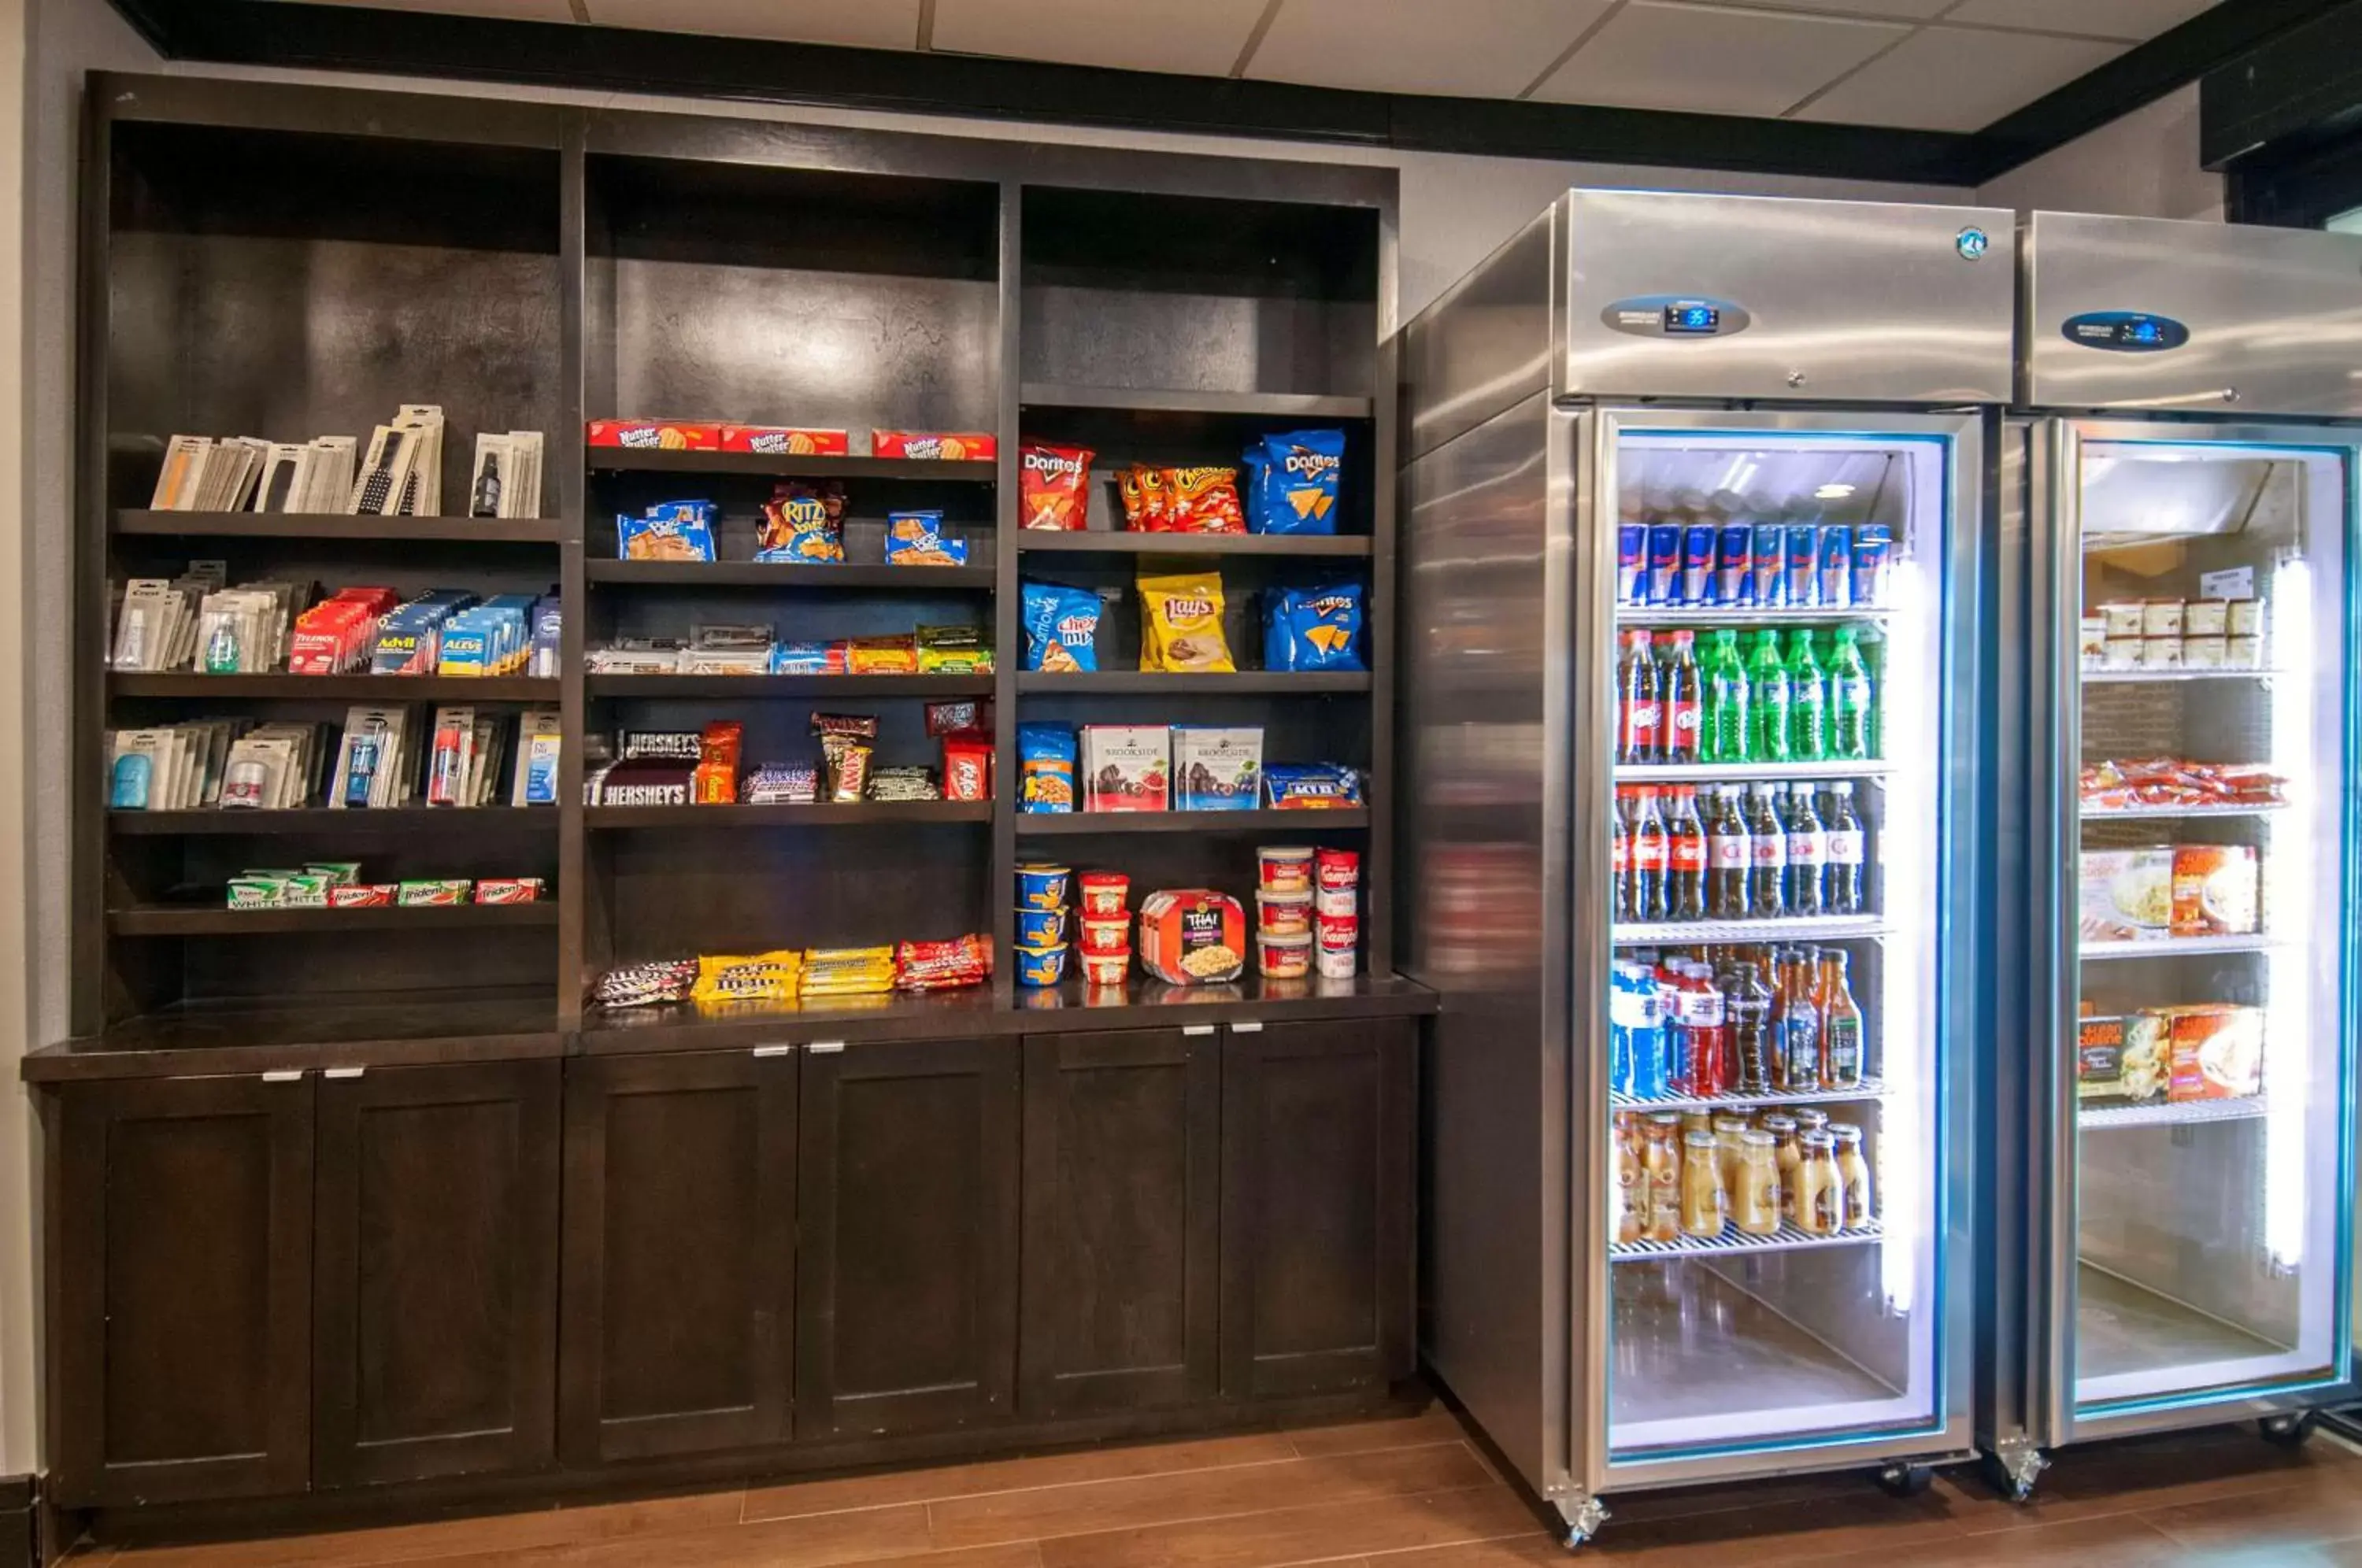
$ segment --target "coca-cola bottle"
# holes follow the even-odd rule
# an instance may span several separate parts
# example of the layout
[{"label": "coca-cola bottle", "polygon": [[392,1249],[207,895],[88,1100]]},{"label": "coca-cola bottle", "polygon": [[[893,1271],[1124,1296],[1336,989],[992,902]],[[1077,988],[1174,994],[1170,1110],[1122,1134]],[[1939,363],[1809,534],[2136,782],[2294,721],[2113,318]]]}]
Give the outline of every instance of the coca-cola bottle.
[{"label": "coca-cola bottle", "polygon": [[1629,843],[1632,919],[1643,922],[1663,922],[1667,917],[1667,889],[1670,852],[1668,833],[1658,809],[1656,790],[1643,787],[1635,790]]},{"label": "coca-cola bottle", "polygon": [[1747,794],[1745,822],[1750,846],[1749,902],[1752,912],[1757,918],[1773,918],[1786,912],[1786,879],[1787,859],[1785,829],[1773,805],[1773,786],[1760,783]]},{"label": "coca-cola bottle", "polygon": [[1661,661],[1660,682],[1662,730],[1661,760],[1673,764],[1694,764],[1700,761],[1704,706],[1701,671],[1694,655],[1694,632],[1678,629],[1669,634],[1669,646]]},{"label": "coca-cola bottle", "polygon": [[1707,805],[1705,821],[1709,863],[1706,902],[1708,916],[1718,921],[1746,919],[1751,909],[1750,886],[1752,846],[1749,829],[1738,810],[1735,785],[1730,790],[1710,786],[1706,790]]},{"label": "coca-cola bottle", "polygon": [[1651,634],[1646,630],[1627,630],[1617,679],[1617,729],[1616,738],[1616,761],[1627,765],[1644,765],[1661,760],[1663,740],[1663,715],[1659,666],[1653,653]]},{"label": "coca-cola bottle", "polygon": [[1632,920],[1631,848],[1627,822],[1630,792],[1627,787],[1616,790],[1611,810],[1611,919],[1618,923]]},{"label": "coca-cola bottle", "polygon": [[1666,822],[1669,844],[1669,873],[1667,880],[1667,920],[1695,921],[1705,919],[1705,887],[1709,846],[1705,831],[1694,809],[1695,790],[1688,787],[1670,790],[1671,810]]},{"label": "coca-cola bottle", "polygon": [[1824,827],[1827,854],[1823,904],[1827,914],[1856,915],[1866,912],[1865,866],[1865,836],[1862,823],[1854,807],[1851,784],[1839,781],[1829,786]]},{"label": "coca-cola bottle", "polygon": [[1823,882],[1827,858],[1826,835],[1814,804],[1811,786],[1800,782],[1788,790],[1784,821],[1788,855],[1787,912],[1794,916],[1809,916],[1823,913]]}]

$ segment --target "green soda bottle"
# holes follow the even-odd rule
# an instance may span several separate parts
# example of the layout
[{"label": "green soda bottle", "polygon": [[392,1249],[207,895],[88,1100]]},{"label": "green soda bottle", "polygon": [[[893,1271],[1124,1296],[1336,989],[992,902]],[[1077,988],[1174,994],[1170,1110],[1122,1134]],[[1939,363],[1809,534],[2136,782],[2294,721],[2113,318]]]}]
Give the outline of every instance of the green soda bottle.
[{"label": "green soda bottle", "polygon": [[1866,761],[1872,757],[1873,687],[1852,627],[1838,627],[1832,633],[1833,644],[1827,679],[1828,698],[1829,756],[1832,760]]},{"label": "green soda bottle", "polygon": [[1799,762],[1821,762],[1828,759],[1829,728],[1828,697],[1824,672],[1815,654],[1812,631],[1803,627],[1792,631],[1787,669],[1790,687],[1790,759]]},{"label": "green soda bottle", "polygon": [[1738,652],[1736,630],[1720,627],[1713,631],[1704,670],[1705,704],[1702,761],[1716,763],[1740,763],[1749,760],[1750,703],[1748,675]]},{"label": "green soda bottle", "polygon": [[1747,667],[1750,694],[1749,761],[1775,763],[1791,760],[1791,717],[1792,697],[1790,679],[1780,651],[1778,631],[1767,628],[1758,632]]}]

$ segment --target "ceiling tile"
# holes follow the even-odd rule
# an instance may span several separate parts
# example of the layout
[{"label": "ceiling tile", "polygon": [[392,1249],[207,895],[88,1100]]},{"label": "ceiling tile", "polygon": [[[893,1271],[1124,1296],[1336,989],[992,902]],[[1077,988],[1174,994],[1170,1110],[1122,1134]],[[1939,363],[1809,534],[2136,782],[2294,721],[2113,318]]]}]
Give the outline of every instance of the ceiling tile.
[{"label": "ceiling tile", "polygon": [[416,12],[431,12],[518,20],[573,24],[577,19],[566,0],[318,0],[322,3]]},{"label": "ceiling tile", "polygon": [[692,5],[678,0],[584,0],[590,18],[599,25],[845,46],[911,49],[916,44],[920,0],[866,0],[861,5],[840,4],[835,0],[698,0]]},{"label": "ceiling tile", "polygon": [[1946,21],[2047,30],[2139,41],[2153,38],[2212,7],[2216,0],[2078,0],[2070,7],[2055,0],[1967,0],[1946,17]]},{"label": "ceiling tile", "polygon": [[1263,0],[1193,0],[1187,6],[1108,4],[1106,0],[937,0],[932,42],[936,50],[1115,68],[1227,77],[1265,7]]},{"label": "ceiling tile", "polygon": [[1276,17],[1245,72],[1252,78],[1341,88],[1482,97],[1513,97],[1526,89],[1561,52],[1609,11],[1608,0],[1454,0],[1446,7],[1429,0],[1282,0]]},{"label": "ceiling tile", "polygon": [[1944,11],[1955,0],[1705,0],[1710,4],[1726,4],[1732,9],[1798,11],[1913,21],[1929,20]]},{"label": "ceiling tile", "polygon": [[1796,117],[1811,120],[1967,132],[1978,130],[2115,57],[2123,46],[2014,33],[1929,28],[1915,34],[1800,112]]},{"label": "ceiling tile", "polygon": [[1633,0],[1539,89],[1535,97],[1556,102],[1773,116],[1906,34],[1907,27],[1893,23],[1737,11],[1659,0]]}]

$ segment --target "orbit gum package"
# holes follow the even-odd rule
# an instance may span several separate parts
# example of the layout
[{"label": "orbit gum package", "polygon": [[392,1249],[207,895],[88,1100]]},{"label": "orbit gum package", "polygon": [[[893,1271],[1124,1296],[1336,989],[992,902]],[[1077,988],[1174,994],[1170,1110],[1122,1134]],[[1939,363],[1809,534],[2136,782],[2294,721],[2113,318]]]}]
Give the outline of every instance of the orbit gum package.
[{"label": "orbit gum package", "polygon": [[1090,464],[1095,455],[1090,449],[1030,443],[1021,449],[1020,458],[1021,526],[1029,530],[1081,531],[1087,526]]},{"label": "orbit gum package", "polygon": [[1334,534],[1345,437],[1342,430],[1308,430],[1260,438],[1242,455],[1250,473],[1246,507],[1249,530],[1261,534]]}]

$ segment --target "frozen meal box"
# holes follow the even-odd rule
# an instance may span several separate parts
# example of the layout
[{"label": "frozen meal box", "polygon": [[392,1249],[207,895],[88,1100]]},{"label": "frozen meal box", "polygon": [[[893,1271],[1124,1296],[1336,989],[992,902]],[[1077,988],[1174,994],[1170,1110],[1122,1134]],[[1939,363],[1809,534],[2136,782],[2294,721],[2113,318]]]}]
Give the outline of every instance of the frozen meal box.
[{"label": "frozen meal box", "polygon": [[2164,1010],[2139,1010],[2124,1019],[2119,1093],[2123,1099],[2137,1103],[2157,1099],[2167,1092],[2170,1071],[2171,1014]]},{"label": "frozen meal box", "polygon": [[2162,846],[2124,850],[2087,850],[2081,853],[2079,867],[2079,910],[2081,936],[2087,941],[2163,940],[2170,934],[2173,908],[2175,850]]},{"label": "frozen meal box", "polygon": [[2081,1099],[2112,1099],[2123,1097],[2125,1021],[2120,1017],[2084,1017],[2079,1023],[2077,1071],[2078,1095]]},{"label": "frozen meal box", "polygon": [[2168,1098],[2176,1102],[2247,1098],[2262,1091],[2264,1028],[2262,1009],[2225,1004],[2171,1009],[2171,1074]]},{"label": "frozen meal box", "polygon": [[2176,937],[2254,934],[2260,929],[2258,859],[2255,847],[2247,845],[2180,845],[2174,850],[2170,932]]}]

